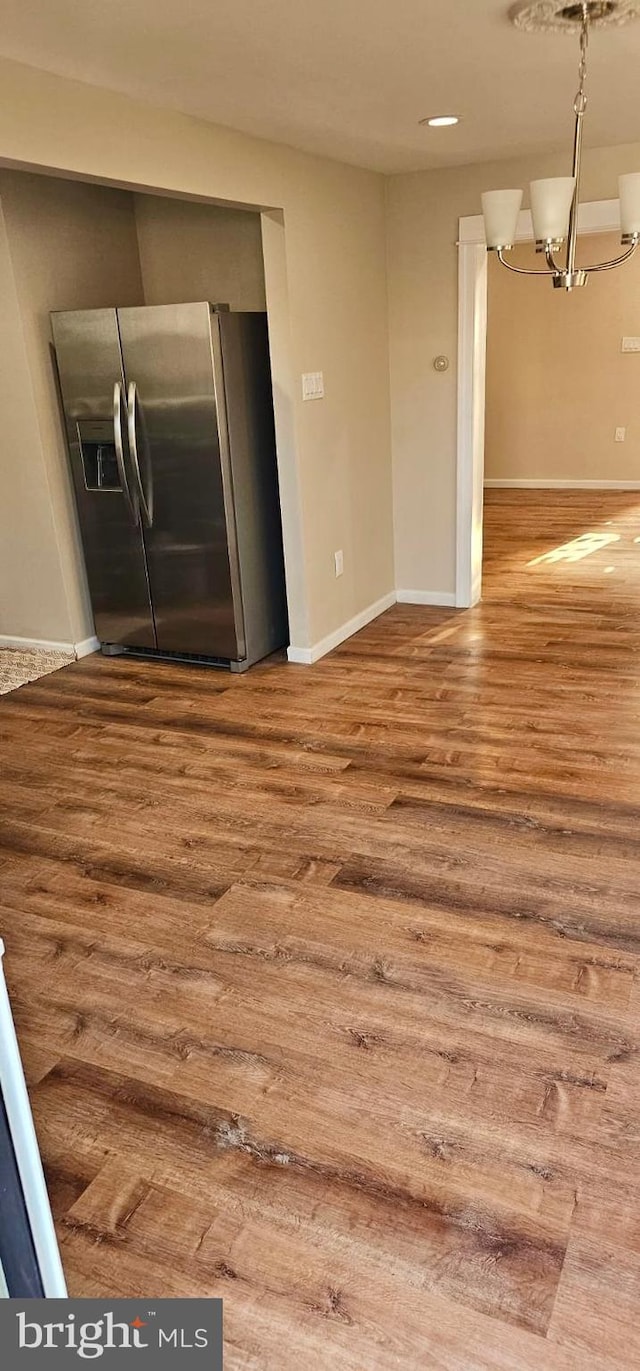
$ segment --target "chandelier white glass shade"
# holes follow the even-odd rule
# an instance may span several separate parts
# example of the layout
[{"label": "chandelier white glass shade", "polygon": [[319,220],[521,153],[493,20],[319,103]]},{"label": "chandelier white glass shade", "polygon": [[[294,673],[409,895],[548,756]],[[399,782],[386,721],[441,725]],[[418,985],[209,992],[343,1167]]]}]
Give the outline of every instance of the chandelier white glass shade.
[{"label": "chandelier white glass shade", "polygon": [[587,51],[591,24],[620,23],[637,16],[636,9],[625,0],[583,0],[579,3],[555,6],[548,0],[532,3],[518,4],[512,14],[515,24],[525,29],[548,28],[555,14],[558,26],[567,27],[578,24],[580,35],[579,87],[574,102],[575,126],[572,175],[540,179],[530,183],[530,202],[536,251],[544,254],[547,265],[543,270],[516,267],[505,257],[515,242],[523,192],[515,189],[488,191],[481,196],[487,249],[496,253],[501,263],[515,274],[543,276],[551,279],[554,287],[570,291],[585,284],[590,274],[619,266],[633,255],[640,240],[640,172],[619,177],[621,232],[625,252],[611,260],[586,266],[577,266],[578,208],[581,172],[583,124],[587,103],[585,90]]},{"label": "chandelier white glass shade", "polygon": [[523,198],[523,190],[508,190],[487,191],[481,196],[487,246],[490,250],[510,249],[515,240],[517,224]]},{"label": "chandelier white glass shade", "polygon": [[537,244],[562,243],[568,235],[570,216],[575,193],[576,180],[574,176],[539,179],[530,183],[530,197],[534,236]]}]

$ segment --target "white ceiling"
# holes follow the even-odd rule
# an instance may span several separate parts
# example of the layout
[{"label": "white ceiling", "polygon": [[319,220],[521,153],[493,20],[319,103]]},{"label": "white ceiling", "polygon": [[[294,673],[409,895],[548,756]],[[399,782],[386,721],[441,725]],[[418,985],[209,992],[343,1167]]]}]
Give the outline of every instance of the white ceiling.
[{"label": "white ceiling", "polygon": [[[571,134],[571,107],[576,83],[577,45],[572,37],[522,34],[507,19],[508,0],[315,0],[181,0],[1,0],[0,53],[13,59],[307,150],[387,172],[393,172],[494,159],[565,145]],[[640,102],[637,94],[640,22],[627,28],[594,33],[591,42],[587,144],[597,146],[640,140]],[[455,111],[462,120],[456,129],[431,130],[417,126],[421,116]]]}]

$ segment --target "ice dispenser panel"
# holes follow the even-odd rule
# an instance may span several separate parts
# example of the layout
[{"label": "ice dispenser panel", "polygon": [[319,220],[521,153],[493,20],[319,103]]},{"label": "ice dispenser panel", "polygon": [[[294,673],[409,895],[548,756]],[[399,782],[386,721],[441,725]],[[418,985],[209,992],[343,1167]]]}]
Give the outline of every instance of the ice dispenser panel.
[{"label": "ice dispenser panel", "polygon": [[85,487],[89,491],[121,491],[122,487],[115,447],[113,425],[107,422],[83,421],[77,424],[77,428],[83,469]]}]

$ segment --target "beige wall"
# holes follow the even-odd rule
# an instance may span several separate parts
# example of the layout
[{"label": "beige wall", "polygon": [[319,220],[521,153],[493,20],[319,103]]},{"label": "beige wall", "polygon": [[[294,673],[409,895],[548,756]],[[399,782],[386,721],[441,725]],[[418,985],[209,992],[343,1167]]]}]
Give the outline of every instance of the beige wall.
[{"label": "beige wall", "polygon": [[[74,643],[87,638],[93,631],[50,352],[50,310],[92,308],[112,303],[135,304],[143,302],[132,197],[120,191],[5,170],[0,172],[0,197],[6,229],[5,272],[11,274],[15,309],[3,307],[0,316],[0,343],[4,348],[3,384],[10,394],[18,383],[23,397],[19,413],[4,407],[0,452],[3,497],[0,506],[0,579],[3,587],[0,634]],[[26,363],[31,400],[27,416],[24,386],[18,379]]]},{"label": "beige wall", "polygon": [[260,215],[253,213],[164,197],[136,195],[134,200],[145,302],[151,305],[201,300],[229,304],[232,310],[264,310],[266,306]]},{"label": "beige wall", "polygon": [[[403,588],[452,593],[455,588],[455,552],[457,353],[457,239],[459,217],[480,213],[481,190],[526,185],[532,177],[559,174],[566,170],[567,154],[392,177],[388,183],[390,337],[394,479],[394,509],[397,585]],[[584,201],[616,197],[618,173],[640,168],[640,144],[586,152],[582,197]],[[446,373],[436,374],[431,363],[438,353],[448,354],[452,364]]]},{"label": "beige wall", "polygon": [[35,408],[33,391],[5,222],[0,208],[0,410],[5,441],[0,445],[0,635],[35,637],[53,636],[48,632],[49,624],[56,625],[57,641],[69,641],[70,628],[45,464]]},{"label": "beige wall", "polygon": [[[491,254],[489,262],[485,470],[486,479],[609,480],[640,481],[640,354],[621,354],[621,337],[640,334],[640,259],[635,258],[618,271],[593,276],[586,287],[568,296],[531,278],[514,281]],[[620,236],[608,234],[581,237],[579,262],[605,261],[620,252]],[[514,249],[513,264],[539,267],[533,247],[525,244]],[[626,427],[625,443],[614,442],[615,427]]]},{"label": "beige wall", "polygon": [[[0,61],[0,159],[126,184],[284,211],[286,263],[265,263],[268,284],[274,283],[273,322],[278,339],[290,339],[290,358],[277,364],[278,428],[289,435],[280,476],[294,496],[285,500],[289,521],[300,511],[303,565],[295,568],[295,584],[306,586],[307,602],[292,605],[293,630],[301,647],[319,641],[393,589],[393,564],[385,239],[384,178],[136,102],[118,95],[4,60]],[[322,402],[301,403],[300,372],[324,370],[326,397]],[[344,576],[335,579],[333,553],[344,549]],[[298,532],[285,523],[285,548],[291,550]],[[285,322],[279,312],[287,295],[289,314]]]}]

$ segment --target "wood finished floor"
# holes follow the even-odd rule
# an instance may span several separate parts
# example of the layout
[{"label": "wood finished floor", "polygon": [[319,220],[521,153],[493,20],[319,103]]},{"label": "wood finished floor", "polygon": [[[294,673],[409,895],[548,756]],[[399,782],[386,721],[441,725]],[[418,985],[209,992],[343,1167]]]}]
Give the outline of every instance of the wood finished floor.
[{"label": "wood finished floor", "polygon": [[0,930],[7,943],[6,968],[71,1293],[78,1295],[224,1295],[227,1371],[623,1371],[640,1366],[640,888],[640,494],[493,492],[487,500],[485,602],[470,613],[397,606],[312,669],[271,662],[243,677],[167,665],[89,657],[0,701]]}]

